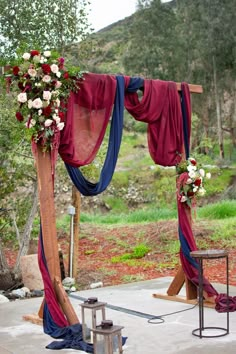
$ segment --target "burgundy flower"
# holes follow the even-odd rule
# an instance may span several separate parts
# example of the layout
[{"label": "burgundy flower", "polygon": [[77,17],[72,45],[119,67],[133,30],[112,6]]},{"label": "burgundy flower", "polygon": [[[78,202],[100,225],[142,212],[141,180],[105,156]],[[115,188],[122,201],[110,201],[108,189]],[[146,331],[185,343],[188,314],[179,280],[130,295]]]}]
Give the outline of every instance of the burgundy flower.
[{"label": "burgundy flower", "polygon": [[48,107],[43,108],[42,112],[45,117],[47,117],[51,115],[52,111],[52,110],[50,106],[46,106]]},{"label": "burgundy flower", "polygon": [[21,69],[17,66],[14,66],[13,69],[13,73],[16,77],[17,76],[20,70]]},{"label": "burgundy flower", "polygon": [[198,188],[201,184],[201,179],[196,179],[194,183],[194,185],[198,186]]},{"label": "burgundy flower", "polygon": [[64,121],[64,115],[65,117],[64,112],[60,111],[58,113],[59,118],[60,116],[61,121]]},{"label": "burgundy flower", "polygon": [[195,159],[190,159],[191,164],[195,166],[196,164],[197,166],[197,163]]},{"label": "burgundy flower", "polygon": [[20,82],[19,81],[18,86],[21,91],[24,91],[25,88],[22,82]]},{"label": "burgundy flower", "polygon": [[69,73],[67,72],[66,71],[63,75],[64,79],[69,79]]},{"label": "burgundy flower", "polygon": [[188,191],[187,194],[188,197],[193,197],[194,196],[194,192],[192,191]]},{"label": "burgundy flower", "polygon": [[61,58],[58,58],[58,65],[60,70],[63,69],[65,59],[63,57],[59,57]]},{"label": "burgundy flower", "polygon": [[32,50],[31,52],[30,50],[31,57],[33,57],[38,55],[41,53],[37,50]]},{"label": "burgundy flower", "polygon": [[46,75],[50,74],[51,70],[50,65],[46,64],[42,64],[42,67],[41,65],[44,74],[48,74]]},{"label": "burgundy flower", "polygon": [[16,112],[16,116],[15,114],[17,120],[20,122],[22,122],[24,119],[22,114],[20,113],[22,112]]}]

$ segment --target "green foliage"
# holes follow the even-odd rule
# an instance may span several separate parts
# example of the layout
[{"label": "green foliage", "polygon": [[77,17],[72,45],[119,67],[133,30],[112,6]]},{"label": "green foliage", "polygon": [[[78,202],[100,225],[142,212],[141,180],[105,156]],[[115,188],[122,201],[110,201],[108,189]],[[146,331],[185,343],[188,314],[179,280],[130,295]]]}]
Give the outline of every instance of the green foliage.
[{"label": "green foliage", "polygon": [[121,198],[120,198],[109,196],[105,197],[104,196],[104,200],[106,204],[109,208],[111,213],[117,213],[121,212],[128,211],[128,207],[124,200]]},{"label": "green foliage", "polygon": [[124,255],[112,257],[111,261],[114,263],[127,262],[127,260],[140,259],[144,257],[151,249],[151,248],[146,245],[146,244],[140,243],[142,244],[139,244],[133,248],[132,252],[123,254]]},{"label": "green foliage", "polygon": [[205,179],[204,185],[207,192],[207,196],[211,196],[214,195],[219,194],[225,191],[227,186],[230,184],[232,178],[235,174],[235,170],[233,169],[224,169],[215,167],[211,169],[208,170],[210,171],[212,176],[210,180]]},{"label": "green foliage", "polygon": [[138,274],[134,275],[125,275],[122,277],[122,281],[125,283],[136,282],[141,281],[145,279],[145,276],[142,274]]},{"label": "green foliage", "polygon": [[236,224],[236,220],[235,215],[234,217],[230,217],[225,219],[217,220],[216,223],[212,229],[212,233],[210,237],[211,240],[215,242],[220,242],[222,245],[222,247],[229,248],[235,248],[236,244],[235,232]]},{"label": "green foliage", "polygon": [[150,209],[135,210],[131,212],[124,214],[109,214],[105,215],[101,214],[87,214],[81,213],[81,222],[88,222],[100,224],[126,224],[151,222],[161,220],[175,219],[177,216],[177,211],[167,208],[156,209],[151,207]]},{"label": "green foliage", "polygon": [[129,182],[130,174],[126,171],[116,171],[113,176],[112,182],[112,186],[115,188],[127,188],[129,184]]},{"label": "green foliage", "polygon": [[205,206],[202,208],[197,209],[197,213],[200,218],[215,219],[217,220],[222,219],[233,217],[236,215],[236,201],[223,200],[214,204],[209,204]]},{"label": "green foliage", "polygon": [[85,9],[88,4],[88,0],[73,0],[56,2],[52,0],[45,1],[39,0],[23,0],[13,1],[0,0],[0,15],[1,33],[0,46],[5,58],[9,58],[13,57],[19,48],[30,49],[37,49],[41,48],[50,49],[58,49],[63,56],[65,46],[82,38],[89,29]]}]

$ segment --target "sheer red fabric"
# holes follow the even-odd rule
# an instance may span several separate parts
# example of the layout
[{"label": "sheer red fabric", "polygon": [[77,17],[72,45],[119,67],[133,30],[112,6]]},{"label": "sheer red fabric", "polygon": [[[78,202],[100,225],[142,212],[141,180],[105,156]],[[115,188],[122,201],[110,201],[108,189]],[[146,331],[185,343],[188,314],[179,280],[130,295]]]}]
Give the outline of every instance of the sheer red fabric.
[{"label": "sheer red fabric", "polygon": [[115,76],[89,73],[84,75],[84,80],[81,80],[80,89],[77,93],[71,93],[68,103],[65,128],[61,131],[61,138],[59,150],[60,155],[64,161],[72,166],[77,167],[89,164],[93,161],[103,140],[112,110],[116,89],[116,80]]},{"label": "sheer red fabric", "polygon": [[183,142],[183,128],[181,108],[179,95],[177,90],[176,83],[168,81],[156,80],[144,80],[144,90],[142,99],[140,100],[137,93],[132,93],[126,92],[125,99],[125,107],[132,116],[137,120],[148,123],[148,142],[150,154],[155,163],[165,166],[173,166],[180,162],[181,158],[180,153],[182,152]]}]

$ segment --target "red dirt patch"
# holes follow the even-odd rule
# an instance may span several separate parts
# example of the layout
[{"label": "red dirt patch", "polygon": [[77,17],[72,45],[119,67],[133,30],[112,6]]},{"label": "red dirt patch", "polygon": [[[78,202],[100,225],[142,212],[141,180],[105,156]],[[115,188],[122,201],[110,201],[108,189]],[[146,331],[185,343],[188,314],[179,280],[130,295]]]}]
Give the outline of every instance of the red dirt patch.
[{"label": "red dirt patch", "polygon": [[[178,270],[179,264],[177,229],[177,222],[173,221],[166,222],[151,223],[146,225],[124,226],[109,228],[96,227],[89,225],[82,225],[79,243],[78,272],[77,282],[80,288],[88,288],[91,283],[102,281],[104,286],[114,285],[118,284],[144,280],[167,276],[174,276]],[[208,262],[204,262],[204,272],[208,279],[213,282],[225,283],[225,259],[220,260],[212,260]],[[146,244],[150,247],[150,251],[141,259],[131,259],[122,261],[118,258],[126,253],[130,253],[137,244]],[[197,242],[199,238],[208,242],[207,248],[212,249],[221,249],[221,245],[207,241],[207,232],[202,226],[194,227],[194,232]],[[231,248],[229,257],[230,271],[230,285],[236,285],[236,250]],[[69,235],[65,236],[59,238],[59,242],[64,254],[64,261],[66,269],[68,268]],[[168,243],[172,240],[172,246]]]},{"label": "red dirt patch", "polygon": [[[91,283],[102,281],[104,286],[114,285],[136,281],[146,280],[166,276],[175,276],[179,266],[177,223],[176,221],[161,222],[131,226],[99,227],[86,224],[82,224],[80,232],[79,244],[78,271],[77,281],[79,289],[84,289],[89,287]],[[213,260],[205,262],[204,273],[211,282],[225,283],[225,265],[224,260]],[[193,229],[197,244],[203,241],[207,249],[221,249],[223,248],[219,242],[215,244],[208,239],[209,232],[200,224],[192,228]],[[124,261],[118,260],[121,255],[132,252],[133,248],[140,244],[145,244],[149,246],[150,250],[143,258],[137,259],[131,259]],[[69,241],[69,235],[59,234],[58,238],[58,242],[63,252],[64,262],[66,273],[68,269]],[[230,281],[230,285],[236,285],[236,249],[229,249]],[[13,267],[16,259],[17,253],[11,246],[5,249],[5,253],[9,265]]]}]

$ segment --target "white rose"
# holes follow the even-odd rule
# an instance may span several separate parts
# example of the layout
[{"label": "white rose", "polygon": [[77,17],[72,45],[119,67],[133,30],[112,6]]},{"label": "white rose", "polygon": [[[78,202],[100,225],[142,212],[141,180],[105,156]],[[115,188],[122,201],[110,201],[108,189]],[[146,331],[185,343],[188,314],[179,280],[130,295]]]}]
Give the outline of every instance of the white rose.
[{"label": "white rose", "polygon": [[41,56],[40,61],[41,64],[43,64],[45,59],[43,56]]},{"label": "white rose", "polygon": [[28,74],[32,77],[36,77],[37,73],[37,71],[36,70],[31,68],[32,69],[28,69]]},{"label": "white rose", "polygon": [[186,184],[191,184],[193,182],[191,178],[188,178],[186,182]]},{"label": "white rose", "polygon": [[59,122],[60,124],[60,117],[59,116],[55,116],[55,114],[53,118],[58,126]]},{"label": "white rose", "polygon": [[188,167],[187,165],[187,170],[190,171],[195,171],[197,169],[196,166],[190,165]]},{"label": "white rose", "polygon": [[60,100],[57,98],[55,102],[56,102],[56,106],[59,107],[60,105]]},{"label": "white rose", "polygon": [[180,202],[182,202],[182,203],[187,201],[187,197],[186,196],[182,196]]},{"label": "white rose", "polygon": [[35,63],[39,63],[40,61],[40,56],[39,55],[35,55],[33,58],[33,60]]},{"label": "white rose", "polygon": [[55,85],[55,86],[57,89],[61,87],[62,83],[59,81],[57,81]]},{"label": "white rose", "polygon": [[200,196],[204,196],[206,192],[206,191],[202,186],[200,189],[199,187],[198,194]]},{"label": "white rose", "polygon": [[17,99],[18,97],[18,102],[23,103],[25,103],[27,100],[27,94],[25,93],[20,93],[19,95],[18,93]]},{"label": "white rose", "polygon": [[54,64],[53,63],[50,67],[52,72],[56,74],[59,70],[59,69],[58,65]]},{"label": "white rose", "polygon": [[207,173],[206,174],[206,178],[209,179],[211,178],[211,173],[209,172]]},{"label": "white rose", "polygon": [[42,109],[40,109],[39,108],[38,113],[39,116],[42,115]]},{"label": "white rose", "polygon": [[204,169],[199,169],[199,172],[202,178],[203,177],[205,176],[205,172]]},{"label": "white rose", "polygon": [[32,104],[33,101],[31,99],[29,100],[28,101],[28,108],[31,109],[33,105]]},{"label": "white rose", "polygon": [[190,170],[188,174],[191,179],[194,179],[196,176],[196,172],[194,170]]},{"label": "white rose", "polygon": [[59,122],[61,123],[57,124],[57,128],[60,130],[62,130],[64,127],[64,122]]},{"label": "white rose", "polygon": [[37,99],[33,100],[32,105],[32,107],[38,109],[42,108],[42,100],[39,98],[35,98]]},{"label": "white rose", "polygon": [[51,97],[51,92],[49,91],[43,91],[43,99],[47,101],[50,101]]},{"label": "white rose", "polygon": [[47,119],[44,124],[46,128],[47,127],[51,126],[51,125],[53,122],[53,120],[49,119]]},{"label": "white rose", "polygon": [[29,60],[31,56],[30,53],[24,53],[23,56],[22,56],[24,60]]},{"label": "white rose", "polygon": [[193,189],[193,192],[196,193],[198,189],[198,187],[196,185]]},{"label": "white rose", "polygon": [[48,58],[49,57],[51,56],[51,51],[44,51],[43,55]]},{"label": "white rose", "polygon": [[42,79],[43,82],[49,83],[51,81],[51,77],[48,75],[44,75]]},{"label": "white rose", "polygon": [[61,72],[57,71],[59,72],[56,72],[56,75],[59,79],[61,76]]}]

